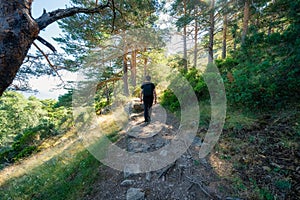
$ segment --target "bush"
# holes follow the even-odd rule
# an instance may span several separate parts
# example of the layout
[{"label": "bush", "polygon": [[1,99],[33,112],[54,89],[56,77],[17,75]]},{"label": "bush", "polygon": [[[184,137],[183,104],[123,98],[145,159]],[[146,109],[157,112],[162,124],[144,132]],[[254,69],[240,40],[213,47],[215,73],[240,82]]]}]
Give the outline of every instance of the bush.
[{"label": "bush", "polygon": [[182,94],[186,94],[186,87],[184,83],[181,83],[182,77],[186,79],[193,90],[198,99],[208,99],[209,96],[207,87],[203,77],[200,73],[196,68],[190,68],[187,73],[182,72],[176,77],[171,77],[173,78],[168,89],[164,91],[161,97],[161,104],[172,112],[176,112],[176,111],[180,110],[180,104],[178,99],[174,93],[170,88],[175,88],[179,91],[176,91],[177,93]]},{"label": "bush", "polygon": [[0,154],[0,162],[5,161],[12,162],[20,159],[21,158],[26,157],[30,155],[36,151],[38,146],[41,144],[44,139],[57,135],[58,133],[53,123],[46,123],[46,122],[34,127],[28,128],[24,130],[23,134],[20,134],[15,137],[15,141],[12,145],[11,148],[6,148],[6,151],[2,151]]},{"label": "bush", "polygon": [[25,148],[14,157],[13,159],[17,161],[18,160],[22,158],[26,157],[30,155],[36,151],[37,151],[37,147],[35,146],[28,146]]},{"label": "bush", "polygon": [[[277,32],[269,35],[265,35],[261,33],[254,32],[250,34],[245,45],[238,51],[234,54],[233,58],[227,58],[223,60],[217,60],[216,63],[224,78],[226,80],[226,73],[231,72],[233,76],[234,80],[233,82],[225,81],[225,84],[228,103],[232,105],[236,105],[245,106],[249,108],[270,109],[280,107],[299,100],[300,96],[300,68],[299,64],[300,60],[299,48],[297,46],[300,42],[299,38],[295,36],[295,32],[299,32],[300,30],[291,25],[285,32],[281,33]],[[290,37],[294,38],[292,42]],[[285,36],[289,34],[289,38]]]},{"label": "bush", "polygon": [[178,100],[174,93],[173,94],[172,90],[168,89],[164,91],[161,97],[161,105],[167,108],[172,112],[178,111],[180,109],[180,105]]}]

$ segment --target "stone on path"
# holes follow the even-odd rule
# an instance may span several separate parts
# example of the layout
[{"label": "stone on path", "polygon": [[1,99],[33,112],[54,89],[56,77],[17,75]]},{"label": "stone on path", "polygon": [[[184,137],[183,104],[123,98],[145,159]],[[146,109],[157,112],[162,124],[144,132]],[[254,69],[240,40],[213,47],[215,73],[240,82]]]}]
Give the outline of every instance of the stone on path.
[{"label": "stone on path", "polygon": [[148,138],[153,137],[159,133],[166,125],[163,124],[157,121],[153,122],[152,122],[146,126],[144,124],[140,124],[136,125],[137,124],[131,125],[129,126],[126,131],[129,136],[137,138]]},{"label": "stone on path", "polygon": [[134,180],[130,180],[129,179],[122,181],[120,185],[123,186],[129,186],[134,184]]},{"label": "stone on path", "polygon": [[135,174],[140,173],[140,166],[137,164],[127,164],[126,166],[125,164],[124,171],[124,178],[128,178],[130,176]]},{"label": "stone on path", "polygon": [[196,136],[195,136],[193,140],[192,145],[200,147],[202,144],[202,139],[200,137]]},{"label": "stone on path", "polygon": [[137,188],[131,188],[127,190],[126,199],[127,200],[144,200],[145,198],[145,193],[141,190],[143,189]]},{"label": "stone on path", "polygon": [[152,173],[148,172],[146,174],[146,179],[147,181],[151,181],[151,174]]}]

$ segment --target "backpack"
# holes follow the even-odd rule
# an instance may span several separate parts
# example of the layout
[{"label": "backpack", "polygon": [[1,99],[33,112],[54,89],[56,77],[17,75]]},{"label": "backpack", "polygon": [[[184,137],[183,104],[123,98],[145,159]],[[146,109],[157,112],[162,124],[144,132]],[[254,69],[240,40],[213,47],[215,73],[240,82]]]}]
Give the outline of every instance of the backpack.
[{"label": "backpack", "polygon": [[149,84],[144,84],[143,87],[143,96],[147,97],[148,96],[153,96],[153,87],[151,83],[147,83]]}]

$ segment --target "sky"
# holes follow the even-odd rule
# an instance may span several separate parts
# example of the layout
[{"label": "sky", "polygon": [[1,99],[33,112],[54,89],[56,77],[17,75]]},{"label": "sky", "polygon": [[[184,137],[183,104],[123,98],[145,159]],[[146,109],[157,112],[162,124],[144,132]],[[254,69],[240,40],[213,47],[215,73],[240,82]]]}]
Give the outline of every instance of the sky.
[{"label": "sky", "polygon": [[[43,0],[34,0],[32,6],[32,14],[33,18],[37,18],[41,16],[43,12],[43,9],[46,9],[47,12],[50,12],[60,8],[61,9],[66,8],[67,4],[70,8],[70,5],[69,0],[53,0],[49,1]],[[40,36],[48,40],[52,44],[57,46],[57,43],[51,38],[54,37],[58,37],[61,32],[56,22],[53,23],[40,32]]]},{"label": "sky", "polygon": [[[66,93],[68,91],[61,89],[57,89],[57,84],[61,83],[58,77],[44,76],[39,78],[34,78],[30,80],[30,84],[34,90],[38,90],[39,92],[35,94],[31,93],[22,93],[27,97],[32,95],[36,96],[41,99],[46,99],[48,98],[57,99],[59,95]],[[48,12],[50,12],[60,8],[61,9],[66,8],[67,4],[70,8],[69,0],[50,0],[52,1],[44,0],[34,0],[32,6],[32,14],[33,18],[37,18],[41,16],[44,8]],[[50,25],[40,32],[40,36],[52,44],[58,51],[62,51],[59,46],[52,38],[59,37],[62,32],[59,28],[57,23],[55,22]],[[71,80],[75,78],[71,73],[65,72],[60,72],[61,76],[62,76],[64,81]],[[42,47],[44,46],[38,42],[35,43],[44,50],[48,51],[46,47]],[[35,52],[37,48],[33,47],[29,50]]]}]

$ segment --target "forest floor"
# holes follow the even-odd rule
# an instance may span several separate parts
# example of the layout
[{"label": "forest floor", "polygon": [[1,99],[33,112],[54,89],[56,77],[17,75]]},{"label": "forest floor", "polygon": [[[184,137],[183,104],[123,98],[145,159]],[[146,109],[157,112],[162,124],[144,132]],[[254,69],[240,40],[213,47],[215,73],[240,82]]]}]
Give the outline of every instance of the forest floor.
[{"label": "forest floor", "polygon": [[[104,166],[99,167],[99,178],[94,185],[92,192],[84,199],[132,199],[143,196],[148,199],[220,199],[298,199],[300,195],[300,164],[299,160],[300,154],[299,112],[292,111],[273,114],[264,114],[255,119],[251,119],[251,123],[246,126],[240,122],[240,126],[225,127],[219,142],[211,153],[205,158],[199,159],[199,149],[207,130],[205,127],[200,127],[194,141],[187,151],[173,163],[159,170],[146,173],[130,174]],[[133,128],[121,131],[121,136],[116,145],[131,152],[147,152],[154,151],[169,143],[173,138],[179,125],[177,119],[172,114],[168,114],[167,121],[163,123],[155,119],[147,126],[142,125],[143,114],[131,116]],[[154,109],[152,115],[157,116]],[[153,131],[159,127],[159,131]]]},{"label": "forest floor", "polygon": [[[84,199],[89,200],[130,199],[155,199],[159,200],[170,199],[224,199],[228,200],[239,199],[299,199],[300,192],[300,114],[297,108],[293,110],[285,110],[281,112],[258,114],[251,117],[244,117],[240,114],[229,112],[223,132],[213,151],[205,158],[199,160],[199,153],[207,128],[201,125],[193,142],[186,151],[177,160],[161,169],[145,173],[133,173],[129,171],[120,171],[101,164],[82,146],[81,142],[73,131],[60,138],[37,154],[7,167],[0,171],[0,199]],[[179,124],[178,119],[169,113],[158,112],[153,109],[153,118],[151,123],[146,126],[142,123],[143,119],[142,113],[131,114],[129,125],[123,130],[115,132],[113,136],[117,138],[116,145],[130,152],[143,153],[155,151],[167,145],[175,137]],[[166,121],[161,120],[167,114]]]},{"label": "forest floor", "polygon": [[223,173],[222,177],[228,177],[232,182],[232,184],[235,189],[235,194],[246,199],[300,199],[300,115],[299,106],[292,109],[260,114],[256,116],[252,124],[246,127],[225,128],[217,145],[214,151],[210,156],[216,157],[222,160],[225,166],[233,166]]}]

